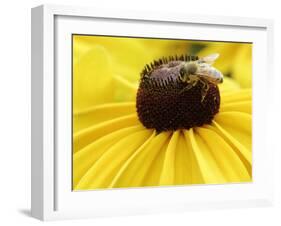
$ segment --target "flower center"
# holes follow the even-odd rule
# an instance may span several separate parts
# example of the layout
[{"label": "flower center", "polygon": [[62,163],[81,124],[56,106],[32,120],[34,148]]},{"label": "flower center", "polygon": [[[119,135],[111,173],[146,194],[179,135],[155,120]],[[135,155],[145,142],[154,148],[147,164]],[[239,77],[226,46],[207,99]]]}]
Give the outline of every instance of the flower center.
[{"label": "flower center", "polygon": [[[193,74],[189,75],[183,79],[183,75],[182,71],[186,62],[190,62],[198,60],[198,57],[194,56],[183,56],[177,57],[163,58],[146,66],[142,72],[139,86],[137,94],[136,106],[139,119],[146,128],[154,128],[157,132],[168,131],[174,131],[180,129],[188,129],[206,124],[210,124],[216,113],[218,113],[220,105],[220,93],[217,85],[202,77],[197,76]],[[195,69],[192,67],[193,72]]]}]

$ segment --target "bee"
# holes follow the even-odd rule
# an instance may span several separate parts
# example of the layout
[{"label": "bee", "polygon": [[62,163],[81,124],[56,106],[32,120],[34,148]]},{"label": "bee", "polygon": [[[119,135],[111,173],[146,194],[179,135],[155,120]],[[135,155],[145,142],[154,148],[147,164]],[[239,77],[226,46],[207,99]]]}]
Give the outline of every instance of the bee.
[{"label": "bee", "polygon": [[219,54],[212,54],[205,57],[199,58],[198,60],[194,61],[183,62],[179,71],[179,77],[180,81],[186,83],[186,86],[181,92],[188,90],[194,87],[200,82],[202,85],[202,97],[201,102],[203,102],[205,97],[206,96],[209,89],[209,83],[211,83],[215,85],[219,84],[223,82],[223,74],[217,69],[213,67],[212,66],[212,65],[219,56]]}]

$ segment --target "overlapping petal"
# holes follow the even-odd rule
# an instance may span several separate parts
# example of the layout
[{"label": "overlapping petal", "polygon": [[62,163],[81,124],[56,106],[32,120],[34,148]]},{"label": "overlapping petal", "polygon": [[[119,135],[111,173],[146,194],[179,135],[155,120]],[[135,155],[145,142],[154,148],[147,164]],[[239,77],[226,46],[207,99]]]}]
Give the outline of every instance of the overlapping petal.
[{"label": "overlapping petal", "polygon": [[[101,106],[90,111],[77,113],[76,117],[81,119],[83,126],[74,133],[74,155],[73,159],[74,167],[74,190],[87,189],[148,186],[212,183],[242,182],[251,181],[251,115],[248,109],[251,109],[251,90],[245,90],[241,92],[235,91],[222,96],[221,112],[217,114],[212,124],[188,130],[180,130],[176,132],[165,132],[158,134],[143,127],[136,116],[131,114],[136,110],[133,102],[123,103],[117,103]],[[237,103],[246,106],[242,108],[237,107]]]}]

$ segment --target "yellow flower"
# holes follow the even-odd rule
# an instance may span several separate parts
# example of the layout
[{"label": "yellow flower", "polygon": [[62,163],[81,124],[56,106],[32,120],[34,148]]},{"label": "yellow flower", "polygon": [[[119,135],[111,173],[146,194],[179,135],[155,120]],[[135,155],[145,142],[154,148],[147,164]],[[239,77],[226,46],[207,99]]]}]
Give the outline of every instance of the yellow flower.
[{"label": "yellow flower", "polygon": [[228,79],[220,86],[221,98],[220,110],[211,123],[189,129],[179,129],[175,131],[164,131],[159,133],[154,129],[146,129],[139,120],[136,109],[136,98],[137,84],[144,65],[163,56],[187,53],[193,42],[167,40],[120,38],[74,35],[73,50],[73,105],[74,111],[73,122],[73,190],[86,190],[93,189],[171,185],[202,184],[241,182],[251,181],[252,158],[251,149],[251,89],[240,89],[235,81]]}]

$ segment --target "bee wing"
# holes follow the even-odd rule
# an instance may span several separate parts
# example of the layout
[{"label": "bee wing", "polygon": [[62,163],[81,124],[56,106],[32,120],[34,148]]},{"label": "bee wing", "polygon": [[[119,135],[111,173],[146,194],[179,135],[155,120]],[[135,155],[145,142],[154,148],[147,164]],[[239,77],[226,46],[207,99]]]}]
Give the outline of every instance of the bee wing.
[{"label": "bee wing", "polygon": [[205,57],[202,57],[200,60],[207,63],[211,65],[212,64],[213,64],[215,60],[219,57],[219,54],[218,53],[214,53],[214,54],[209,55]]}]

